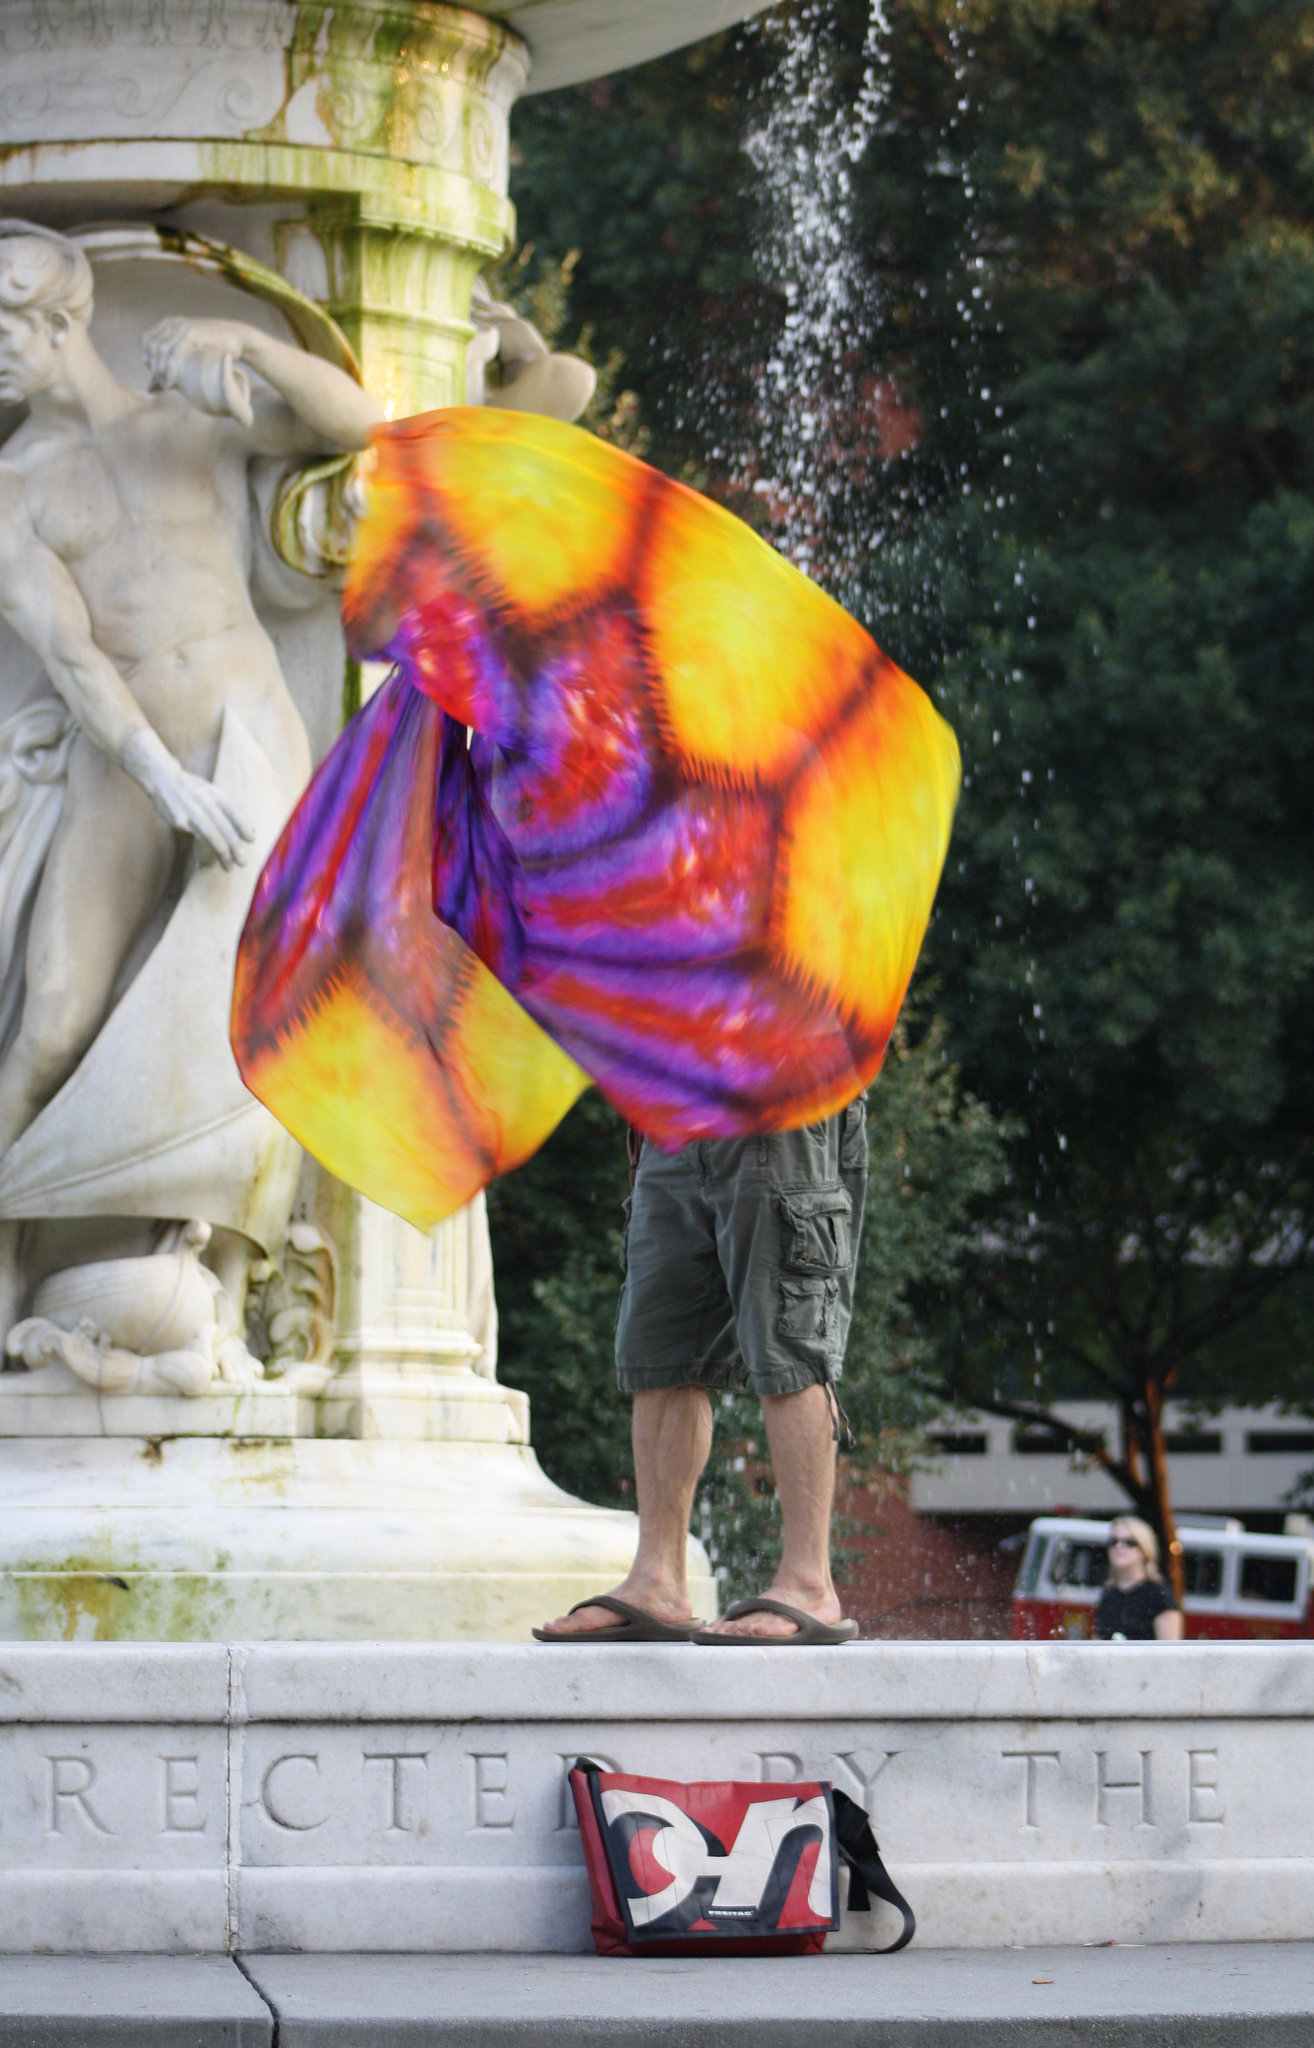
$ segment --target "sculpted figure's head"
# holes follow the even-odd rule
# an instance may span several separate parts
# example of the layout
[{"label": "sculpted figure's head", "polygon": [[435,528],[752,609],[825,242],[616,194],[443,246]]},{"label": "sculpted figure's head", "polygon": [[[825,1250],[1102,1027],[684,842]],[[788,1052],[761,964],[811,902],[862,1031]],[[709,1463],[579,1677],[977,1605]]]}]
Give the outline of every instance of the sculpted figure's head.
[{"label": "sculpted figure's head", "polygon": [[93,280],[89,261],[79,245],[53,230],[19,220],[0,220],[0,401],[28,399],[51,384],[59,371],[60,355],[72,337],[85,332],[93,309]]}]

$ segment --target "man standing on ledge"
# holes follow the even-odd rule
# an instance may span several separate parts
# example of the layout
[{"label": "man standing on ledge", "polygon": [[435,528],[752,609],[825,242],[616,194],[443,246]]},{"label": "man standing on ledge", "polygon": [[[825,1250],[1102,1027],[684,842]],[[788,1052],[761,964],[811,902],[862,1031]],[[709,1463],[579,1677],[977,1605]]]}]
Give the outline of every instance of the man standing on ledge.
[{"label": "man standing on ledge", "polygon": [[[867,1171],[864,1099],[825,1121],[783,1134],[693,1143],[671,1157],[643,1144],[631,1202],[616,1343],[619,1382],[633,1397],[633,1443],[640,1530],[634,1566],[614,1592],[580,1604],[535,1635],[546,1641],[683,1641],[710,1643],[827,1644],[853,1640],[857,1625],[843,1619],[828,1556],[839,1420],[836,1394],[850,1321]],[[686,1546],[693,1500],[713,1437],[710,1391],[751,1387],[761,1400],[782,1515],[783,1541],[779,1566],[766,1594],[734,1606],[720,1621],[705,1625],[693,1619],[686,1579]]]}]

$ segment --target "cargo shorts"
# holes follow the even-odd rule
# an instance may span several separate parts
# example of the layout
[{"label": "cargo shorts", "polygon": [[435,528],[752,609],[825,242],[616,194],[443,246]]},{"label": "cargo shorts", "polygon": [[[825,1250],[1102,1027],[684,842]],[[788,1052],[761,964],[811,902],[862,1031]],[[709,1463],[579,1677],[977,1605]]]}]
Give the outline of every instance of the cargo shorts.
[{"label": "cargo shorts", "polygon": [[670,1156],[645,1143],[627,1209],[624,1277],[617,1319],[616,1354],[619,1385],[630,1393],[689,1384],[777,1396],[839,1379],[848,1335],[867,1178],[866,1105],[862,1098],[832,1118],[790,1132],[743,1139],[698,1141]]}]

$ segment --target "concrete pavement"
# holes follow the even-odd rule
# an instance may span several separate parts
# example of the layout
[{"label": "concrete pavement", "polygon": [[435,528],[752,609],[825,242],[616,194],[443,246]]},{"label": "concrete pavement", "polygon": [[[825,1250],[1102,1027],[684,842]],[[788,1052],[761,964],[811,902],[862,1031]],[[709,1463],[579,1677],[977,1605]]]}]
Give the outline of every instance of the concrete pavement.
[{"label": "concrete pavement", "polygon": [[1314,1943],[990,1950],[911,1950],[893,1958],[844,1955],[813,1959],[607,1961],[581,1956],[358,1954],[219,1957],[0,1957],[0,2048],[993,2048],[1314,2048]]}]

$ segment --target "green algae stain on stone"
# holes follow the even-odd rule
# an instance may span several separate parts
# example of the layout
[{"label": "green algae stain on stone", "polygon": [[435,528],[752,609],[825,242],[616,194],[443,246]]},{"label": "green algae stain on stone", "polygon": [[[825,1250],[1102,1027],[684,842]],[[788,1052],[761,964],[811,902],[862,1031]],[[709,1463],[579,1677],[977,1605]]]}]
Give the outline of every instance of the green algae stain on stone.
[{"label": "green algae stain on stone", "polygon": [[17,1566],[10,1575],[18,1601],[21,1639],[53,1641],[112,1641],[122,1639],[121,1617],[124,1600],[130,1589],[128,1581],[120,1574],[98,1569],[90,1559],[69,1559],[62,1568],[26,1570]]},{"label": "green algae stain on stone", "polygon": [[98,1569],[90,1560],[69,1559],[60,1564],[44,1564],[34,1568],[14,1567],[0,1576],[0,1639],[43,1642],[200,1642],[225,1640],[234,1603],[218,1559],[213,1572],[172,1574]]},{"label": "green algae stain on stone", "polygon": [[284,48],[284,100],[275,118],[247,134],[248,141],[301,145],[397,159],[456,170],[481,183],[493,181],[500,168],[499,133],[505,109],[489,107],[489,98],[502,92],[505,81],[493,77],[507,61],[527,76],[528,56],[522,41],[503,24],[428,0],[353,0],[347,5],[300,0]]}]

